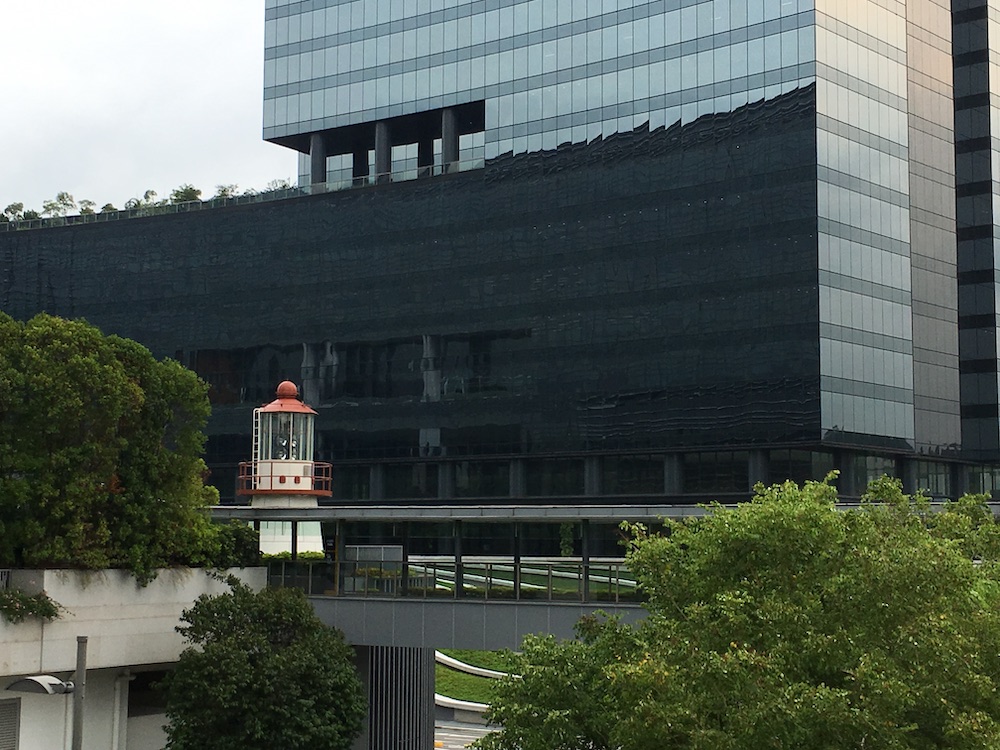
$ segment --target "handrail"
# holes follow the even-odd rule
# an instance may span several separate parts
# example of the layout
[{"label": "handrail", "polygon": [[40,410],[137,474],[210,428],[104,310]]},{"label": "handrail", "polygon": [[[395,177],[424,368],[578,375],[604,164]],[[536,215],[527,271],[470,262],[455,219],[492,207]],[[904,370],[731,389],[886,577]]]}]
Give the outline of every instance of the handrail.
[{"label": "handrail", "polygon": [[423,558],[404,561],[348,561],[339,563],[306,561],[273,561],[269,563],[269,585],[302,589],[309,596],[401,598],[453,598],[516,601],[565,601],[619,603],[641,601],[644,597],[634,576],[621,561],[591,561],[541,562],[534,560],[522,562],[467,559],[458,562]]}]

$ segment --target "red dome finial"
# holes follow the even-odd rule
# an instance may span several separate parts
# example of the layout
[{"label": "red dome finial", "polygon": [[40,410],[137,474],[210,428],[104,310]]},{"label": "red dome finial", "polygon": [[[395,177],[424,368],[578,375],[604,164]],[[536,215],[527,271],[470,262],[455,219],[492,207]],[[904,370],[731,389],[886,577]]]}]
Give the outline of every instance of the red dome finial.
[{"label": "red dome finial", "polygon": [[287,380],[280,383],[277,387],[276,394],[279,399],[291,399],[298,398],[299,392],[297,386],[292,382]]}]

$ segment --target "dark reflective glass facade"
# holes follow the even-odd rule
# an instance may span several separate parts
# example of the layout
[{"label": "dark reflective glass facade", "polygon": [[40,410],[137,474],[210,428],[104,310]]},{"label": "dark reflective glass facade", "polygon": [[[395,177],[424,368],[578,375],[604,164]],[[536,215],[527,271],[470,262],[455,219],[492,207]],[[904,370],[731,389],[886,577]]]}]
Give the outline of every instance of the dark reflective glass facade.
[{"label": "dark reflective glass facade", "polygon": [[[377,149],[388,144],[392,168],[424,164],[428,137],[440,158],[449,108],[474,113],[458,145],[481,169],[364,187],[268,204],[106,225],[0,234],[0,305],[22,318],[40,309],[89,319],[191,365],[213,386],[210,458],[225,497],[233,464],[249,455],[250,411],[288,377],[317,410],[318,459],[336,462],[335,501],[492,500],[514,497],[745,496],[756,481],[819,478],[839,467],[844,492],[858,495],[869,477],[885,470],[938,495],[991,483],[991,475],[961,472],[951,460],[1000,458],[993,241],[994,147],[980,89],[996,79],[982,63],[989,15],[970,0],[954,12],[939,0],[406,0],[267,0],[264,137],[308,152],[321,136],[322,175],[382,173]],[[408,144],[406,127],[425,127],[432,114],[437,124]],[[308,153],[302,160],[304,179],[315,181]]]}]

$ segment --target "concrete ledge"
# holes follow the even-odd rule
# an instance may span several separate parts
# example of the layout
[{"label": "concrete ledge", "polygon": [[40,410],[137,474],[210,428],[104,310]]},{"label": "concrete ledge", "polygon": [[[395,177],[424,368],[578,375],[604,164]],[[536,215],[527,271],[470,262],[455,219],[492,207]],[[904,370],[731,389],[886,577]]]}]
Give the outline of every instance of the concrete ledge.
[{"label": "concrete ledge", "polygon": [[[139,586],[129,572],[121,570],[84,571],[70,570],[11,570],[10,586],[31,594],[45,592],[64,609],[60,617],[48,624],[32,619],[14,625],[0,619],[0,675],[15,675],[63,672],[75,669],[76,635],[88,635],[88,668],[97,669],[128,665],[160,664],[176,661],[183,647],[182,637],[175,630],[181,614],[200,594],[216,594],[229,590],[227,585],[204,569],[178,568],[161,570],[155,580],[145,587]],[[266,568],[227,570],[255,589],[263,588],[266,582]]]}]

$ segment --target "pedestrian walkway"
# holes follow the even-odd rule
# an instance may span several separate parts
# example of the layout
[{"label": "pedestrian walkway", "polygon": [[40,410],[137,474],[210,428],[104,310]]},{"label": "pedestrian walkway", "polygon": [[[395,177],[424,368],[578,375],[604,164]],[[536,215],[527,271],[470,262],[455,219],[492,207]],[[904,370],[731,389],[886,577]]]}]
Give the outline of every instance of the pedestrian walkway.
[{"label": "pedestrian walkway", "polygon": [[450,721],[445,722],[441,721],[435,723],[435,747],[444,750],[463,750],[476,740],[489,733],[490,729],[482,725]]}]

